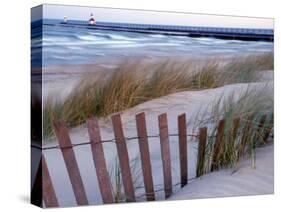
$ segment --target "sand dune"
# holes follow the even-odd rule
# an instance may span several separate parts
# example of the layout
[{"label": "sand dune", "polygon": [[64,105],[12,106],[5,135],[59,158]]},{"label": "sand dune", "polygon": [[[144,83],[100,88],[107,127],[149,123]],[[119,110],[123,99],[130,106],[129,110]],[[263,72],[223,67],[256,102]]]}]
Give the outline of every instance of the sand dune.
[{"label": "sand dune", "polygon": [[[192,133],[195,117],[199,110],[204,111],[204,116],[211,112],[210,108],[212,104],[218,97],[231,95],[235,92],[233,98],[237,98],[245,91],[250,88],[255,89],[262,89],[266,86],[271,94],[273,91],[273,82],[265,82],[261,83],[239,84],[229,85],[214,89],[209,89],[198,91],[186,91],[173,94],[146,102],[121,113],[125,136],[130,137],[136,136],[135,114],[141,112],[145,112],[149,135],[154,135],[159,133],[157,116],[162,113],[168,113],[169,134],[177,133],[177,116],[186,112],[188,124],[188,133]],[[257,161],[257,170],[252,170],[248,165],[248,159],[241,164],[241,169],[232,175],[230,174],[231,170],[224,170],[219,172],[204,176],[202,180],[197,180],[191,183],[181,192],[178,185],[173,187],[173,192],[176,194],[170,199],[181,199],[205,197],[226,196],[238,195],[272,193],[273,189],[273,168],[267,165],[272,164],[273,156],[272,157],[273,145],[260,149]],[[76,203],[74,196],[61,153],[59,149],[53,149],[44,152],[60,206],[74,206]],[[102,204],[94,166],[92,158],[90,145],[76,146],[74,149],[89,202],[92,204]],[[149,140],[149,145],[152,164],[153,176],[155,190],[160,190],[156,195],[156,199],[160,200],[164,198],[163,185],[163,176],[159,138],[154,138]],[[130,166],[134,168],[132,175],[138,186],[142,187],[141,167],[139,157],[139,150],[137,140],[131,140],[127,142],[130,161]],[[178,137],[170,137],[170,146],[172,165],[172,176],[174,186],[180,182],[178,148]],[[196,171],[196,163],[198,142],[190,139],[189,138],[188,143],[189,178],[194,178]],[[103,143],[107,165],[110,173],[113,169],[117,158],[116,148],[114,143]],[[89,141],[88,133],[85,125],[70,129],[70,136],[73,143],[81,143]],[[99,120],[101,131],[102,140],[105,140],[114,138],[111,125],[110,116]],[[47,147],[58,145],[56,139],[44,140],[44,146]],[[143,201],[145,198],[140,196],[144,193],[143,187],[136,190],[138,201]]]},{"label": "sand dune", "polygon": [[214,172],[203,176],[195,180],[175,194],[169,199],[173,200],[194,199],[202,198],[225,197],[234,196],[249,195],[274,194],[274,146],[272,143],[257,149],[256,168],[252,167],[251,161],[248,157],[241,161],[237,171],[235,173],[233,169],[222,170],[218,172]]}]

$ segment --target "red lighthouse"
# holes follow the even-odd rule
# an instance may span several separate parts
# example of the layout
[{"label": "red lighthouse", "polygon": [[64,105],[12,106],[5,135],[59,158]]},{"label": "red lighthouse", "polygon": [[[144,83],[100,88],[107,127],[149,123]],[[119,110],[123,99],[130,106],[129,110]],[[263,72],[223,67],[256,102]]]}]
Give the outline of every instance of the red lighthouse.
[{"label": "red lighthouse", "polygon": [[96,21],[92,13],[91,12],[90,18],[88,22],[89,22],[89,25],[96,25]]}]

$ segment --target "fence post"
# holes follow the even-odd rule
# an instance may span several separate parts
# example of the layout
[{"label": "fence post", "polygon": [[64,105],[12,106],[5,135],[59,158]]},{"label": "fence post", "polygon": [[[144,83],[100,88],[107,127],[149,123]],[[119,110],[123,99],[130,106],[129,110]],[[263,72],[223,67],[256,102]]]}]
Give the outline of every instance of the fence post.
[{"label": "fence post", "polygon": [[165,198],[168,198],[172,193],[172,183],[171,164],[170,154],[169,141],[168,128],[167,119],[167,115],[166,113],[158,116],[159,127],[160,135],[161,153],[163,166],[164,184],[165,194]]},{"label": "fence post", "polygon": [[178,116],[178,125],[179,143],[179,147],[180,163],[180,167],[181,183],[181,187],[184,187],[188,182],[188,171],[187,146],[187,136],[186,119],[186,115],[184,114],[182,114]]},{"label": "fence post", "polygon": [[121,173],[122,175],[122,179],[127,202],[135,202],[135,196],[134,189],[131,172],[129,162],[128,149],[127,151],[126,141],[124,136],[120,114],[116,114],[111,117],[113,126],[114,133],[116,140],[116,144],[119,160]]},{"label": "fence post", "polygon": [[238,131],[240,122],[240,118],[238,118],[240,117],[236,118],[233,120],[232,135],[232,139],[234,142],[237,136]]},{"label": "fence post", "polygon": [[261,137],[261,138],[264,143],[263,137],[264,139],[265,130],[264,132],[262,128],[264,127],[267,117],[267,115],[265,114],[261,117],[258,127],[258,136]]},{"label": "fence post", "polygon": [[205,155],[206,142],[207,136],[207,128],[205,127],[199,129],[199,137],[198,152],[197,165],[197,169],[196,176],[199,177],[204,174],[204,171]]},{"label": "fence post", "polygon": [[113,203],[114,201],[113,195],[112,195],[110,179],[107,170],[104,154],[103,147],[101,141],[100,131],[97,118],[93,117],[87,120],[88,133],[90,138],[92,153],[93,158],[95,166],[97,177],[101,194],[104,203]]},{"label": "fence post", "polygon": [[260,120],[259,125],[258,124],[259,129],[263,127],[265,123],[267,116],[265,113],[264,116],[263,114]]},{"label": "fence post", "polygon": [[224,134],[224,130],[225,122],[224,120],[220,120],[218,125],[217,134],[213,151],[213,155],[211,167],[211,171],[217,170],[219,166],[219,159],[222,148],[222,143]]},{"label": "fence post", "polygon": [[267,142],[267,140],[273,127],[273,124],[274,120],[273,113],[270,117],[270,119],[269,119],[267,128],[264,134],[263,140],[265,141],[263,142]]},{"label": "fence post", "polygon": [[72,144],[69,135],[68,130],[64,121],[60,121],[54,122],[54,128],[62,153],[65,163],[69,176],[72,186],[76,200],[78,205],[88,205],[88,202],[85,190],[83,184],[82,180],[78,166],[72,146]]},{"label": "fence post", "polygon": [[138,140],[141,158],[142,167],[144,182],[146,194],[146,197],[148,201],[153,201],[155,200],[155,196],[154,191],[152,174],[150,158],[148,141],[146,123],[145,117],[145,113],[140,113],[136,115],[136,123],[138,136]]},{"label": "fence post", "polygon": [[246,148],[247,141],[249,137],[249,134],[252,134],[248,131],[252,130],[252,123],[254,116],[255,115],[252,115],[248,117],[247,122],[245,126],[242,134],[241,143],[240,150],[238,155],[238,159],[239,159],[241,155],[242,156],[245,151],[245,146]]},{"label": "fence post", "polygon": [[47,207],[57,207],[59,206],[55,192],[51,179],[45,159],[44,155],[42,153],[42,159],[41,157],[42,163],[42,187],[43,199],[46,206]]}]

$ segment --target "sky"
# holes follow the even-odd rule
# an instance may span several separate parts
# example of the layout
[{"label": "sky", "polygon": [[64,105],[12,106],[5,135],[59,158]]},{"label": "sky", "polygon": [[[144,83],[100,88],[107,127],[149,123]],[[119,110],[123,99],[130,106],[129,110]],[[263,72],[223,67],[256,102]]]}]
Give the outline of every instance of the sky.
[{"label": "sky", "polygon": [[[55,5],[51,5],[45,4],[43,7],[43,18],[54,19],[63,19],[64,16],[67,16],[69,20],[88,20],[90,16],[90,13],[93,13],[97,21],[110,22],[132,23],[149,24],[177,25],[188,26],[224,27],[245,28],[265,28],[274,29],[274,19],[268,18],[245,17],[233,16],[211,15],[201,14],[183,13],[163,12],[149,11],[131,10],[121,9],[103,8],[85,7],[75,6]],[[32,11],[32,21],[40,18],[40,8],[38,7]]]}]

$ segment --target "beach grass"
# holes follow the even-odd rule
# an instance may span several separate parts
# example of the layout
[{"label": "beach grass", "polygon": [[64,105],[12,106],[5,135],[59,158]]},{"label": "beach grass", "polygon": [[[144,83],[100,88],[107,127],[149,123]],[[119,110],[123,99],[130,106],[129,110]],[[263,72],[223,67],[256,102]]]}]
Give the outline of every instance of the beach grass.
[{"label": "beach grass", "polygon": [[[120,164],[118,157],[116,155],[116,158],[114,163],[111,167],[110,165],[110,170],[109,174],[111,182],[111,189],[113,194],[114,200],[115,203],[119,203],[127,201],[126,200],[126,196],[123,185]],[[133,185],[136,192],[138,188],[142,188],[143,187],[142,178],[142,171],[139,167],[139,163],[140,161],[139,156],[136,157],[130,160],[130,168],[133,181]]]},{"label": "beach grass", "polygon": [[259,71],[274,70],[274,60],[273,53],[269,53],[258,56],[249,55],[248,57],[233,58],[230,62],[225,65],[223,78],[224,76],[234,83],[245,83],[249,82],[258,81],[259,79],[255,72]]},{"label": "beach grass", "polygon": [[[215,126],[210,130],[207,143],[206,154],[206,163],[205,172],[210,171],[213,158],[213,151],[216,140],[216,134],[218,130],[218,124],[220,120],[224,120],[224,130],[218,160],[216,166],[219,168],[235,168],[239,163],[239,159],[245,156],[245,154],[251,156],[253,167],[255,167],[255,152],[256,148],[266,143],[266,134],[269,132],[273,125],[273,103],[272,84],[266,84],[258,89],[254,89],[249,86],[247,90],[239,95],[239,97],[235,96],[235,93],[226,97],[221,97],[217,99],[211,107],[212,109],[211,116],[207,117],[203,120],[197,123],[197,127],[209,125]],[[236,133],[234,136],[234,120],[239,118],[238,128],[236,129]],[[266,117],[263,124],[261,124],[263,117]]]},{"label": "beach grass", "polygon": [[137,60],[125,61],[117,66],[114,70],[90,74],[85,74],[80,81],[67,97],[61,100],[57,100],[55,96],[51,96],[44,101],[43,110],[43,137],[47,138],[53,135],[52,124],[53,120],[60,119],[64,119],[70,128],[84,123],[88,117],[94,115],[98,117],[104,117],[114,113],[119,112],[132,107],[149,100],[182,91],[207,89],[235,83],[255,82],[261,80],[256,73],[263,70],[273,70],[273,53],[267,54],[243,56],[223,61],[216,59],[210,59],[203,61],[197,63],[193,61],[185,61],[174,59],[163,59],[153,63],[148,63],[141,60]]}]

